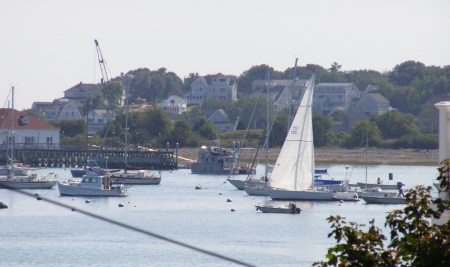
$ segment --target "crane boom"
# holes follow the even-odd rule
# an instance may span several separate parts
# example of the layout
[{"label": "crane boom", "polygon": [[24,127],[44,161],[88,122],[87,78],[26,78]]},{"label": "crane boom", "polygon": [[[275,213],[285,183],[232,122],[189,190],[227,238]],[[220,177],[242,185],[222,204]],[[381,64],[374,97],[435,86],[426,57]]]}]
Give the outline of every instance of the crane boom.
[{"label": "crane boom", "polygon": [[107,69],[106,62],[103,57],[98,41],[96,39],[94,40],[96,47],[97,53],[99,65],[100,65],[100,69],[102,74],[102,79],[101,83],[110,81],[109,80],[109,78]]}]

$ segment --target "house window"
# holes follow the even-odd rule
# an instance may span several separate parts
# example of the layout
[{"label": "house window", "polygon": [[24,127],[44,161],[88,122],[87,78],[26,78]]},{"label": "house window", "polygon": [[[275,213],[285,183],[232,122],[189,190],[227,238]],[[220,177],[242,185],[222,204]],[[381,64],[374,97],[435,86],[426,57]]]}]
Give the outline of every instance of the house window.
[{"label": "house window", "polygon": [[172,104],[175,104],[175,100],[170,100],[171,105]]},{"label": "house window", "polygon": [[47,137],[46,140],[46,142],[48,146],[52,146],[53,142],[53,138],[51,137]]}]

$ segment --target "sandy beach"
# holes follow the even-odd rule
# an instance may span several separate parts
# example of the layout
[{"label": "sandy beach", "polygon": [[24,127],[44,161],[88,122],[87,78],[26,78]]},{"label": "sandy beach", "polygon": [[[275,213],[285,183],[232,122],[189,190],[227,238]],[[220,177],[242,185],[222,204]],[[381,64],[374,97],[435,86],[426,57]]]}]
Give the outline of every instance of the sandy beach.
[{"label": "sandy beach", "polygon": [[[405,149],[393,150],[395,149],[387,149],[369,148],[367,155],[367,160],[368,164],[380,164],[403,165],[438,165],[438,150],[427,150]],[[316,163],[356,164],[366,164],[366,154],[364,149],[322,148],[316,148],[315,153]],[[180,148],[179,152],[179,156],[185,158],[193,160],[197,158],[197,154],[198,148]],[[275,162],[281,148],[274,148],[269,150],[269,159],[271,162]],[[241,157],[245,160],[252,158],[256,150],[244,150]]]}]

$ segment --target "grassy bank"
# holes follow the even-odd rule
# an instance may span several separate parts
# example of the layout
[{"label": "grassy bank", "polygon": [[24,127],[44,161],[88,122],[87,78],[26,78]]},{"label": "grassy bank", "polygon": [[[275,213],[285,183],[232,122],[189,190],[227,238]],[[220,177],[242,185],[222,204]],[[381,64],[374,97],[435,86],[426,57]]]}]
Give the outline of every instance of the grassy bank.
[{"label": "grassy bank", "polygon": [[[389,149],[385,149],[369,148],[367,155],[367,164],[374,164],[407,165],[438,165],[438,150],[429,150],[401,149],[397,150]],[[366,162],[366,154],[364,149],[323,148],[316,148],[315,151],[316,164],[349,164],[364,165]],[[179,152],[179,156],[185,158],[193,160],[197,158],[197,154],[198,148],[180,148]],[[256,153],[256,149],[251,150],[243,150],[242,157],[243,161],[251,161]],[[280,148],[274,148],[269,150],[269,162],[274,163],[279,155]],[[259,155],[263,155],[264,151],[259,151]]]}]

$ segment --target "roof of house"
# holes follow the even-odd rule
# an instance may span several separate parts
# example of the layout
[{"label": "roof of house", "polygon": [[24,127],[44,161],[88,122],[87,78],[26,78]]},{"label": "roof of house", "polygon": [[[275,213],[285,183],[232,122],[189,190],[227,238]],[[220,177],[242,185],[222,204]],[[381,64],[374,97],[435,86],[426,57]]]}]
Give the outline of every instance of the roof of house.
[{"label": "roof of house", "polygon": [[102,89],[103,85],[101,84],[84,84],[81,82],[74,86],[64,91],[64,93],[69,92],[100,92]]},{"label": "roof of house", "polygon": [[[57,130],[58,128],[48,123],[43,121],[39,118],[34,116],[28,115],[22,111],[14,110],[13,114],[14,118],[13,117],[14,125],[14,130]],[[12,129],[11,109],[0,108],[0,129]],[[19,118],[27,118],[28,122],[27,124],[23,124],[19,123]]]},{"label": "roof of house", "polygon": [[389,104],[389,100],[388,100],[382,95],[378,93],[367,93],[365,96],[369,97],[375,100],[376,102],[380,103],[384,103]]}]

